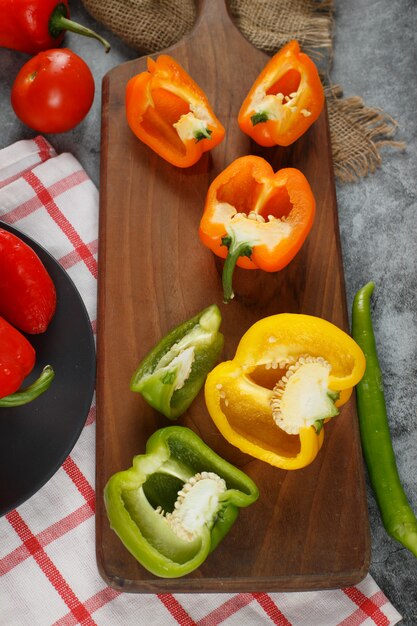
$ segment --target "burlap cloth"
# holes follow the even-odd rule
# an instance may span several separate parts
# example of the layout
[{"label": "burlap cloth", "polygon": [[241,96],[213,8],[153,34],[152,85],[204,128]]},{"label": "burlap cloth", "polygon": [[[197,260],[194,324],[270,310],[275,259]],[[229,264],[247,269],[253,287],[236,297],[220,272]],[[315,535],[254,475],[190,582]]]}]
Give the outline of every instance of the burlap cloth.
[{"label": "burlap cloth", "polygon": [[[343,98],[341,88],[330,84],[328,79],[332,56],[333,12],[333,0],[228,0],[229,9],[238,27],[247,39],[264,52],[273,54],[291,39],[297,39],[302,49],[313,57],[318,66],[326,86],[326,91],[335,175],[342,182],[354,181],[376,170],[381,163],[380,147],[388,145],[397,148],[404,148],[404,143],[393,139],[396,129],[396,122],[383,110],[367,107],[359,97]],[[174,44],[190,31],[196,19],[196,8],[194,0],[82,0],[86,9],[95,19],[104,24],[130,46],[142,54],[159,51]]]}]

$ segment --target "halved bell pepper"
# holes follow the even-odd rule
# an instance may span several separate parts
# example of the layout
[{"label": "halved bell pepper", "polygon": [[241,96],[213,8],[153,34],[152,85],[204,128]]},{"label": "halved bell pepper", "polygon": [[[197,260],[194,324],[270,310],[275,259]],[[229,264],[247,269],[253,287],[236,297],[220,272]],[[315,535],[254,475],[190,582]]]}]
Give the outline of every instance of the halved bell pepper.
[{"label": "halved bell pepper", "polygon": [[205,399],[210,416],[224,437],[243,452],[282,469],[293,470],[307,466],[315,459],[322,445],[324,434],[323,423],[338,414],[340,406],[347,402],[354,386],[359,382],[365,371],[365,358],[362,351],[352,338],[333,324],[321,318],[300,314],[276,314],[256,322],[241,338],[233,360],[220,363],[207,377],[205,388]]},{"label": "halved bell pepper", "polygon": [[164,54],[159,56],[155,62],[152,58],[147,59],[148,70],[137,75],[129,80],[126,90],[126,111],[127,121],[134,134],[165,160],[178,167],[189,167],[198,161],[204,152],[211,150],[224,139],[225,129],[215,115],[205,94],[178,62],[168,55]]},{"label": "halved bell pepper", "polygon": [[291,41],[272,57],[255,81],[244,101],[238,115],[238,123],[242,131],[248,135],[260,145],[268,147],[276,145],[287,146],[291,144],[304,134],[307,130],[319,116],[324,106],[324,92],[316,66],[309,56],[301,52],[297,41]]},{"label": "halved bell pepper", "polygon": [[204,212],[200,223],[199,232],[201,241],[217,255],[226,259],[223,270],[223,279],[224,301],[227,302],[234,297],[232,279],[235,265],[248,269],[260,269],[270,272],[276,272],[286,266],[294,257],[300,249],[312,227],[315,213],[315,199],[309,184],[303,173],[294,168],[287,168],[274,172],[270,164],[263,158],[250,155],[236,159],[214,179],[207,193]]},{"label": "halved bell pepper", "polygon": [[109,479],[104,492],[106,510],[112,528],[132,555],[148,570],[157,576],[171,578],[184,576],[199,567],[229,531],[238,516],[239,508],[248,506],[257,500],[259,494],[255,483],[244,473],[220,457],[191,430],[181,426],[171,426],[156,431],[147,442],[145,454],[134,456],[132,468],[117,473]]},{"label": "halved bell pepper", "polygon": [[214,366],[218,360],[224,344],[224,337],[219,331],[221,320],[221,314],[219,308],[215,305],[211,305],[190,319],[171,330],[148,354],[139,365],[132,378],[130,387],[132,391],[139,392],[152,407],[170,419],[175,419],[186,411],[203,386],[208,373]]}]

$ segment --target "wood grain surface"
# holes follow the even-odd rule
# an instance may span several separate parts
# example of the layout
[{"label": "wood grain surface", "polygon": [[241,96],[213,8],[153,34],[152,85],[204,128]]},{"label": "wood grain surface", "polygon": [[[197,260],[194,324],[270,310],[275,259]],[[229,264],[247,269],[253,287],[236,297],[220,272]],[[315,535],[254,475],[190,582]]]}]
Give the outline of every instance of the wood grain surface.
[{"label": "wood grain surface", "polygon": [[[326,110],[304,136],[288,148],[260,148],[239,130],[236,119],[243,97],[269,58],[246,41],[233,24],[222,0],[201,1],[198,22],[188,37],[167,51],[178,60],[206,92],[217,115],[226,128],[226,140],[192,167],[181,171],[165,162],[134,136],[126,124],[124,105],[125,86],[130,77],[147,68],[145,57],[118,66],[104,77],[102,99],[103,106],[100,203],[99,286],[97,400],[96,548],[99,571],[108,584],[124,591],[151,593],[307,590],[340,587],[358,583],[365,575],[369,566],[370,546],[363,468],[354,399],[342,408],[340,416],[325,426],[325,444],[312,466],[288,473],[243,454],[224,440],[208,416],[202,392],[178,423],[192,428],[219,454],[248,473],[259,486],[260,500],[242,511],[231,532],[198,570],[181,579],[160,579],[150,574],[131,556],[109,526],[102,497],[104,485],[114,472],[130,467],[134,455],[144,452],[146,440],[158,428],[172,424],[129,390],[130,376],[150,348],[170,329],[212,303],[218,303],[223,316],[222,329],[226,339],[222,361],[233,357],[239,338],[257,319],[280,312],[297,312],[321,316],[348,331],[348,322],[328,124]],[[208,187],[215,176],[237,157],[254,153],[267,159],[276,170],[284,166],[298,167],[308,179],[318,202],[314,227],[298,256],[281,272],[274,274],[236,269],[234,284],[236,298],[229,305],[222,304],[221,261],[200,243],[197,232]]]}]

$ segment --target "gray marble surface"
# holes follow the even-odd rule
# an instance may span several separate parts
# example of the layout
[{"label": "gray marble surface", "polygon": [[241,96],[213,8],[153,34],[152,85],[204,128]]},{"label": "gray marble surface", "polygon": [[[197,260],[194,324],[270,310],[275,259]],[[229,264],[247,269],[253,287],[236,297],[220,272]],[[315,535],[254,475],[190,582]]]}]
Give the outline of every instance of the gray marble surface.
[{"label": "gray marble surface", "polygon": [[[360,94],[368,105],[382,108],[398,121],[397,138],[407,140],[407,150],[400,152],[387,148],[382,150],[383,162],[378,172],[355,184],[337,185],[337,194],[348,303],[352,303],[355,291],[372,278],[376,284],[373,301],[373,318],[386,394],[387,408],[399,472],[413,509],[417,512],[417,396],[416,392],[417,368],[417,257],[416,253],[417,223],[416,115],[417,109],[416,43],[417,5],[413,0],[370,0],[337,1],[335,42],[332,80],[342,85],[346,96]],[[387,536],[382,526],[373,494],[368,488],[368,497],[372,537],[372,559],[370,572],[404,618],[402,624],[417,625],[417,558]]]},{"label": "gray marble surface", "polygon": [[[414,0],[336,0],[334,57],[331,80],[343,86],[345,96],[360,95],[369,106],[381,107],[396,119],[399,125],[397,138],[407,140],[407,149],[402,152],[388,148],[382,148],[383,162],[378,171],[354,184],[336,184],[348,303],[350,304],[357,289],[371,279],[376,283],[373,305],[373,317],[385,387],[388,412],[399,471],[411,504],[417,512],[417,253],[416,246],[417,176],[416,121],[417,103],[416,49],[417,4]],[[48,137],[58,151],[70,151],[77,157],[95,182],[99,184],[101,79],[109,69],[139,55],[90,18],[78,0],[72,0],[72,17],[101,32],[112,44],[111,54],[105,55],[98,43],[68,34],[65,43],[89,63],[96,81],[96,93],[93,107],[85,120],[71,132]],[[415,626],[417,622],[417,559],[387,536],[383,528],[372,492],[368,487],[368,496],[372,541],[372,559],[370,573],[403,617],[403,626]],[[19,139],[34,137],[34,133],[17,120],[8,101],[14,78],[28,56],[0,49],[0,149]]]}]

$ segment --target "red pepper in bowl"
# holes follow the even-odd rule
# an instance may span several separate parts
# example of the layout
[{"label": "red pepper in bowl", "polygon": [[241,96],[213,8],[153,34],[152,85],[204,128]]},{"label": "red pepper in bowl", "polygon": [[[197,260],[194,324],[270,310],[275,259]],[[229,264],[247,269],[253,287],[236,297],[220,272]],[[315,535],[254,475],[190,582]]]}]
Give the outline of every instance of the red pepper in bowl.
[{"label": "red pepper in bowl", "polygon": [[90,29],[69,19],[70,15],[68,5],[68,0],[0,0],[0,47],[12,49],[33,55],[41,51],[59,47],[67,30],[72,32],[99,40],[105,48],[107,53],[110,49],[109,43],[99,35]]},{"label": "red pepper in bowl", "polygon": [[12,233],[0,228],[0,315],[19,330],[31,334],[43,333],[47,328],[54,314],[56,306],[56,292],[54,284],[45,267],[33,249],[18,237]]}]

